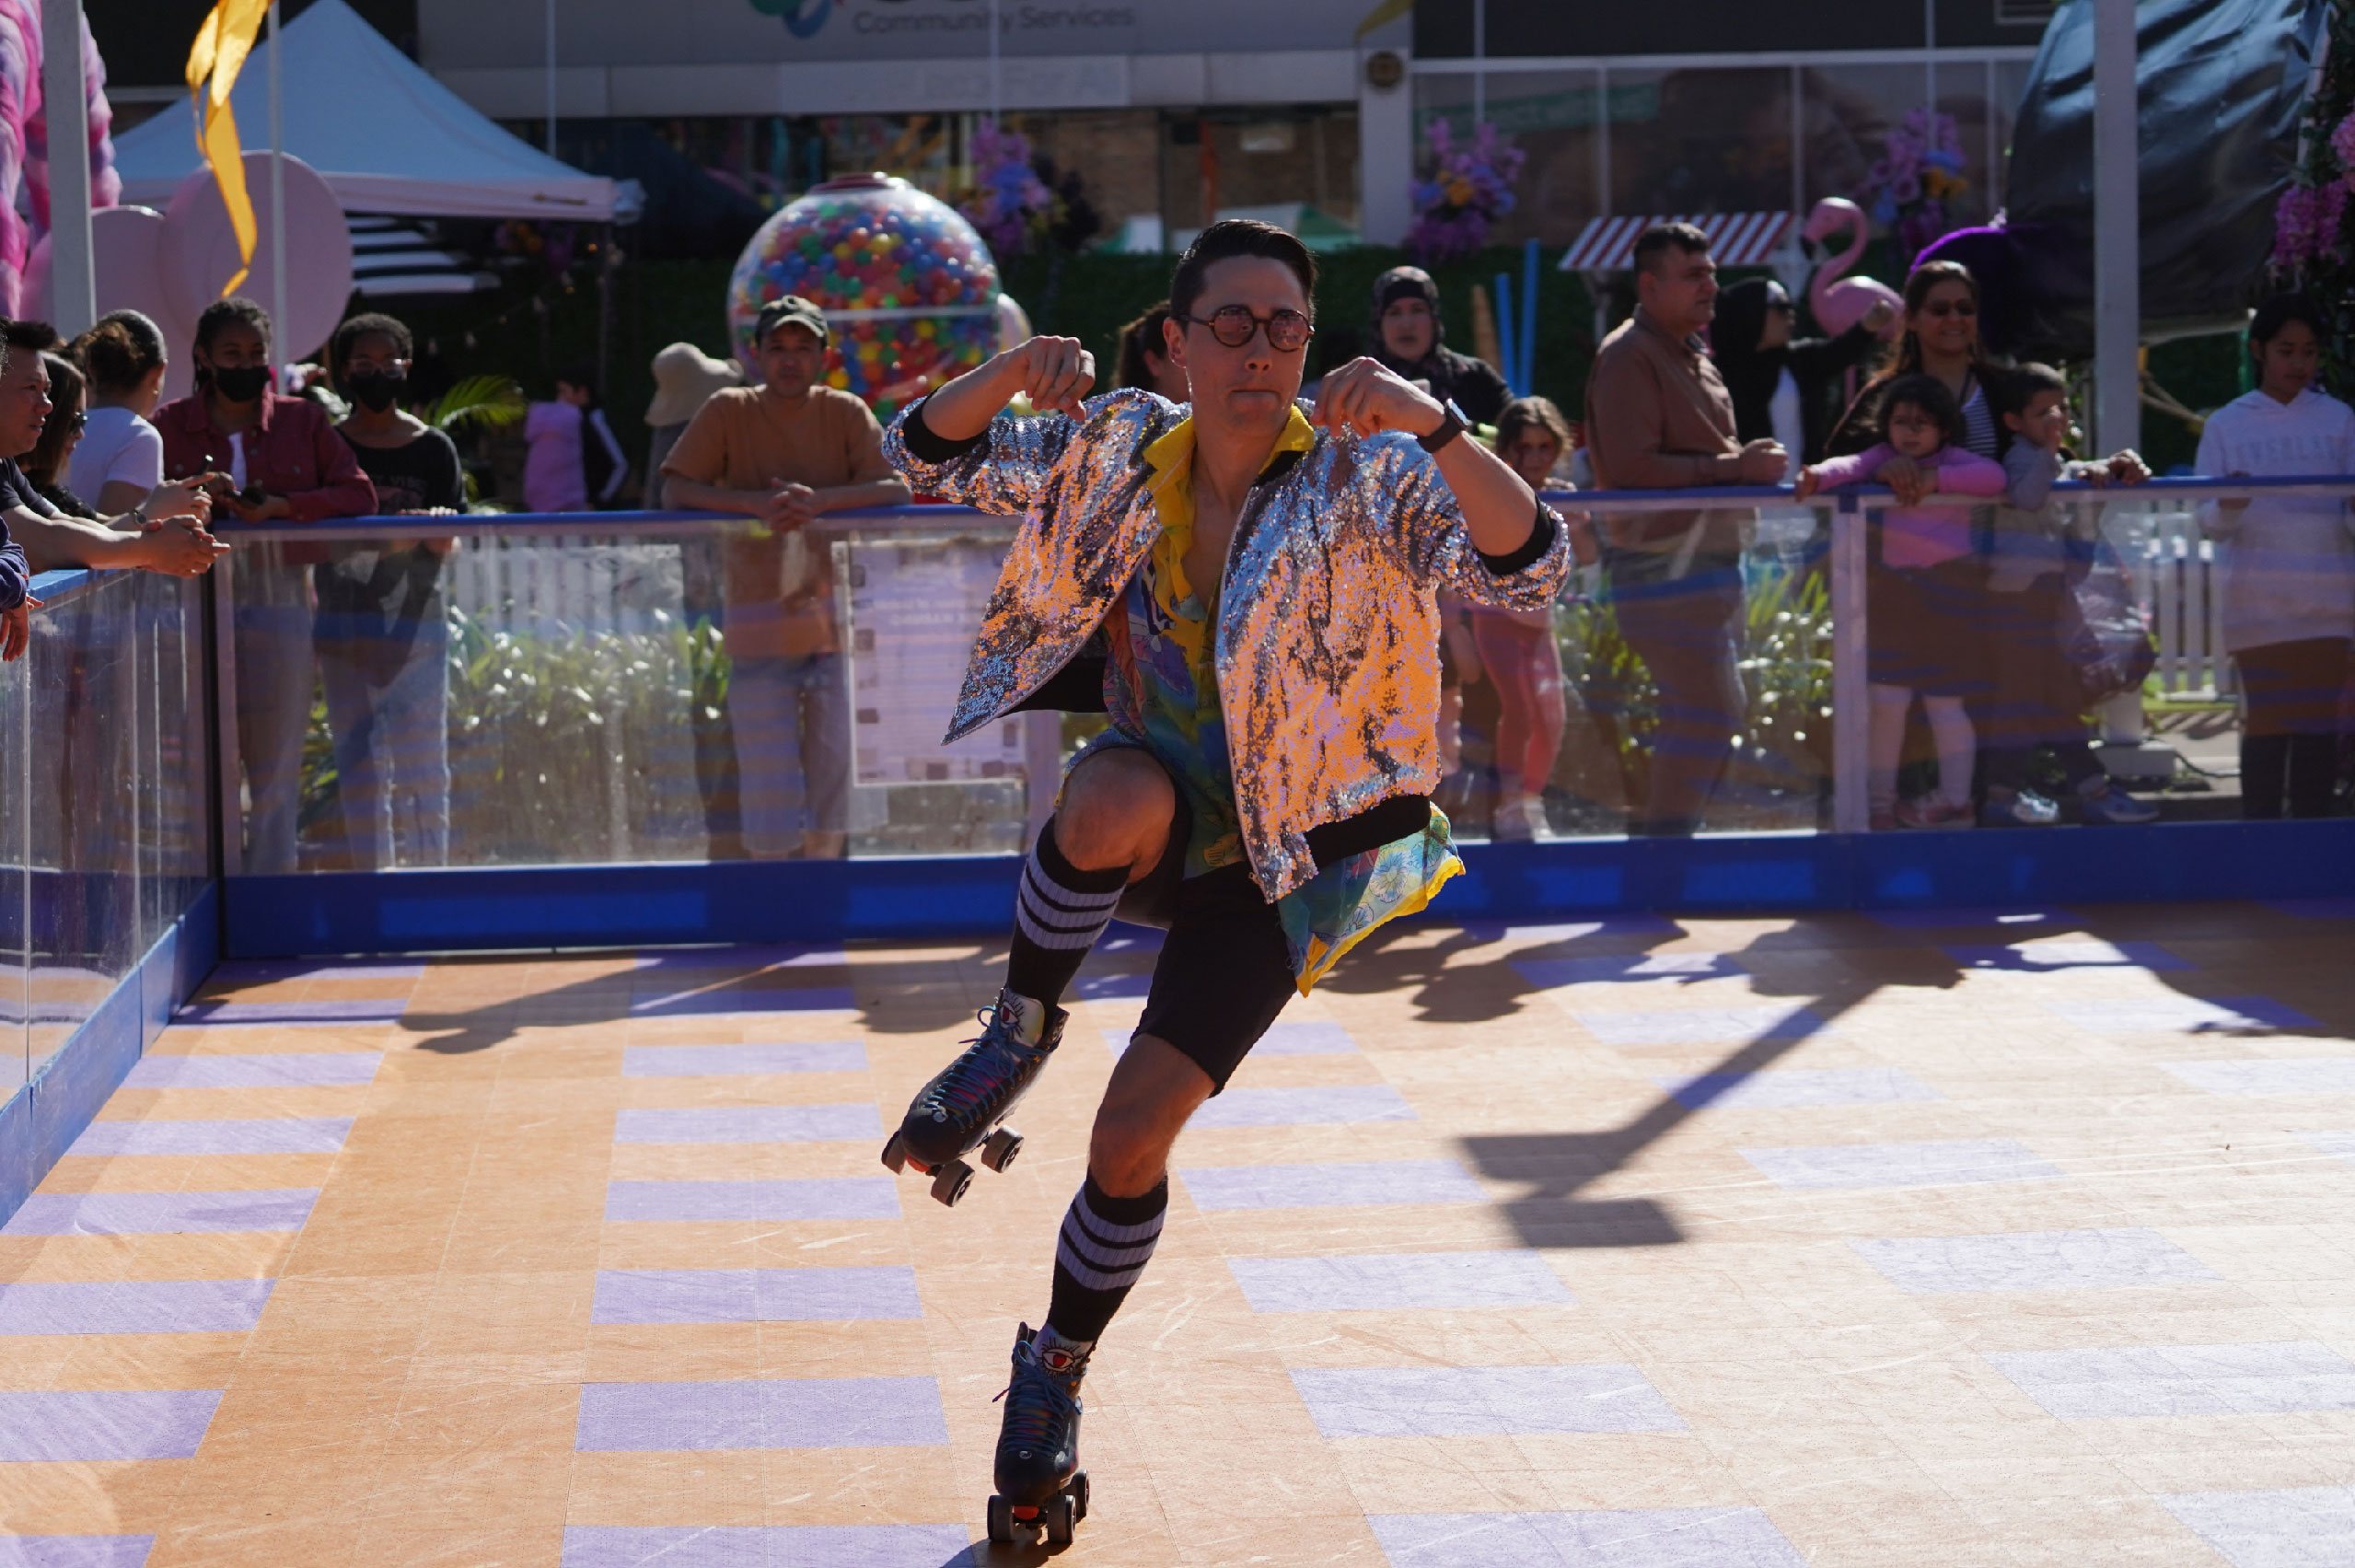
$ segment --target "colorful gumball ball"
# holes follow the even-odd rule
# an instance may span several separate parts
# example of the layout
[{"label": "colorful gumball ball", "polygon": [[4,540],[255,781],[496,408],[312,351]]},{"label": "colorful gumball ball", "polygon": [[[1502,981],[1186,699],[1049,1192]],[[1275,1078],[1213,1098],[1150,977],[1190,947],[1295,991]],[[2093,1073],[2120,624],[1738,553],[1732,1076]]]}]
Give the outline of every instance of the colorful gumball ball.
[{"label": "colorful gumball ball", "polygon": [[758,372],[750,332],[762,305],[790,293],[812,299],[827,312],[831,331],[825,384],[853,391],[884,417],[995,353],[998,273],[986,244],[959,213],[894,176],[852,176],[818,186],[771,216],[748,243],[732,273],[726,305],[730,335],[740,358]]}]

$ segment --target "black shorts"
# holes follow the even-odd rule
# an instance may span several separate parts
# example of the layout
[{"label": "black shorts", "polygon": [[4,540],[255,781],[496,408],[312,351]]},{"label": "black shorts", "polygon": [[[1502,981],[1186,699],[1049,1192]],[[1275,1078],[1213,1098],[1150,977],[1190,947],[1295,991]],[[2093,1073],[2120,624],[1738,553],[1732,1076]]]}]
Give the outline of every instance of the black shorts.
[{"label": "black shorts", "polygon": [[1127,888],[1114,914],[1127,923],[1161,928],[1166,933],[1137,1032],[1161,1038],[1201,1067],[1217,1094],[1297,991],[1278,908],[1266,900],[1243,862],[1188,878],[1183,874],[1192,819],[1182,786],[1173,780],[1176,806],[1164,854],[1151,872]]}]

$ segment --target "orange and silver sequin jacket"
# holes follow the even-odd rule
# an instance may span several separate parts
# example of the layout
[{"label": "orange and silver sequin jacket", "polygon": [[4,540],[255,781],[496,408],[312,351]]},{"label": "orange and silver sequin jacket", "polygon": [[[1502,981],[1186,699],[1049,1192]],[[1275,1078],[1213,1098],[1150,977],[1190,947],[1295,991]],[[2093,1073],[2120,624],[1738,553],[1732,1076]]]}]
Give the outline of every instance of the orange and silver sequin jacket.
[{"label": "orange and silver sequin jacket", "polygon": [[[1215,664],[1244,844],[1257,885],[1273,901],[1316,876],[1307,834],[1401,796],[1425,796],[1438,784],[1436,727],[1439,695],[1437,591],[1498,608],[1541,609],[1560,590],[1571,563],[1568,529],[1542,506],[1529,546],[1512,558],[1481,556],[1433,459],[1403,433],[1352,440],[1320,430],[1306,453],[1280,451],[1256,482],[1238,518],[1219,606]],[[1188,412],[1151,392],[1123,389],[1085,402],[1085,418],[1001,416],[970,443],[949,443],[921,425],[921,401],[903,411],[886,431],[885,456],[917,492],[1023,518],[977,639],[947,738],[954,741],[1023,706],[1093,707],[1090,640],[1161,531],[1144,451]]]}]

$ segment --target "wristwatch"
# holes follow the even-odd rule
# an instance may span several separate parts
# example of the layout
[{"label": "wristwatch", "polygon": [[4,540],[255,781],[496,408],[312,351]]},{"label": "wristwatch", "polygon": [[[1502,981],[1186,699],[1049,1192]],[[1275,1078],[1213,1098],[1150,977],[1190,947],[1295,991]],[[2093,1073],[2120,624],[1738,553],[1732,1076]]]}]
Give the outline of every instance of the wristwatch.
[{"label": "wristwatch", "polygon": [[1427,452],[1435,453],[1464,432],[1468,423],[1453,398],[1443,401],[1444,417],[1441,424],[1431,434],[1415,437],[1419,445]]}]

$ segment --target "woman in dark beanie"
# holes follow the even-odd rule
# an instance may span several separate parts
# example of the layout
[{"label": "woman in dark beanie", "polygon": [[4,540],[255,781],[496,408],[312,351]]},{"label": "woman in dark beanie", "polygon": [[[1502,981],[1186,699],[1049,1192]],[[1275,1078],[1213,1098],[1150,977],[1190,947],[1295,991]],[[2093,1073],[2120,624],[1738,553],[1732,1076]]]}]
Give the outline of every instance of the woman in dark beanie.
[{"label": "woman in dark beanie", "polygon": [[1370,356],[1405,379],[1427,381],[1431,394],[1443,401],[1453,400],[1468,422],[1492,426],[1513,394],[1501,375],[1485,362],[1445,348],[1436,285],[1427,273],[1409,265],[1384,272],[1375,284]]},{"label": "woman in dark beanie", "polygon": [[1719,295],[1710,349],[1733,400],[1739,441],[1777,438],[1790,455],[1789,480],[1804,464],[1822,460],[1825,437],[1834,412],[1833,398],[1838,377],[1869,354],[1895,310],[1883,301],[1856,325],[1837,337],[1793,340],[1795,307],[1782,285],[1769,279],[1753,278],[1734,284]]}]

